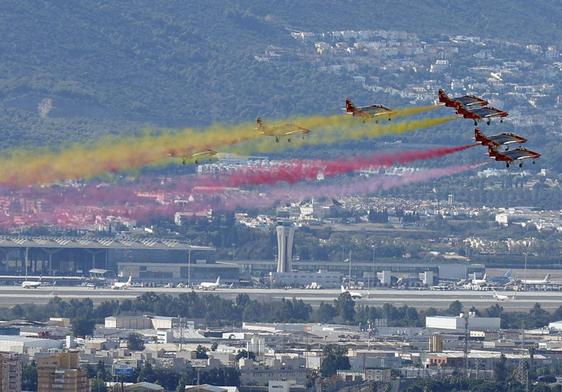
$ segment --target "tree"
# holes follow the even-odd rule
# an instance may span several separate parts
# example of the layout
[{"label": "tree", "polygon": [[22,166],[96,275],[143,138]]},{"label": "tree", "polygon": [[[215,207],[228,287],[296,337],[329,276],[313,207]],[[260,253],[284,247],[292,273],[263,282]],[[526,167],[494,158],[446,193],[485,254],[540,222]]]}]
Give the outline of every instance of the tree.
[{"label": "tree", "polygon": [[502,383],[506,381],[508,373],[508,369],[507,368],[505,355],[502,353],[500,357],[500,360],[496,363],[494,371],[495,380],[500,383]]},{"label": "tree", "polygon": [[335,308],[338,315],[343,321],[348,322],[352,322],[355,317],[355,303],[351,296],[348,292],[343,292],[345,293],[341,293],[335,302]]},{"label": "tree", "polygon": [[36,364],[33,360],[30,364],[24,364],[22,368],[22,390],[35,391],[37,390],[37,371]]},{"label": "tree", "polygon": [[461,302],[457,300],[455,301],[453,301],[449,306],[448,311],[447,309],[447,314],[455,316],[458,316],[463,310],[463,306]]},{"label": "tree", "polygon": [[94,392],[107,392],[107,388],[104,380],[99,378],[95,378],[92,382],[91,387],[91,391]]},{"label": "tree", "polygon": [[322,302],[316,311],[314,315],[315,320],[321,323],[327,323],[333,320],[333,318],[337,315],[336,310],[333,305],[324,303]]},{"label": "tree", "polygon": [[349,358],[345,354],[345,348],[334,345],[326,345],[323,350],[323,358],[321,367],[320,372],[323,377],[329,377],[335,375],[337,372],[337,370],[346,370],[350,369],[350,365]]},{"label": "tree", "polygon": [[145,347],[145,345],[141,335],[137,333],[132,333],[128,335],[127,342],[127,348],[132,351],[143,351]]},{"label": "tree", "polygon": [[153,383],[157,380],[157,376],[152,366],[149,362],[145,362],[144,366],[141,369],[139,373],[139,377],[138,378],[139,382],[146,382]]},{"label": "tree", "polygon": [[71,320],[71,322],[73,333],[76,336],[84,337],[92,334],[95,328],[95,320],[91,319],[83,318],[76,318]]},{"label": "tree", "polygon": [[495,304],[486,309],[486,316],[489,317],[501,317],[502,314],[504,309],[503,308],[503,307],[498,304]]},{"label": "tree", "polygon": [[207,349],[204,347],[200,345],[198,345],[195,351],[197,360],[198,359],[208,359]]},{"label": "tree", "polygon": [[111,375],[110,373],[106,371],[105,365],[100,359],[96,365],[95,373],[95,377],[105,381],[107,381],[111,380]]}]

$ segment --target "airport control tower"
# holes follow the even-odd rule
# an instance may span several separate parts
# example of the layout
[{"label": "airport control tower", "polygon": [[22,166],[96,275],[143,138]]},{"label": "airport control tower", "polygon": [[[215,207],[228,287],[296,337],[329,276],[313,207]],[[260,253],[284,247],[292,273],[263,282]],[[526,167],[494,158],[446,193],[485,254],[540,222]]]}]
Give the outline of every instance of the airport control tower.
[{"label": "airport control tower", "polygon": [[292,256],[293,240],[295,228],[292,223],[286,222],[279,222],[276,228],[277,236],[278,247],[277,260],[277,272],[292,272]]}]

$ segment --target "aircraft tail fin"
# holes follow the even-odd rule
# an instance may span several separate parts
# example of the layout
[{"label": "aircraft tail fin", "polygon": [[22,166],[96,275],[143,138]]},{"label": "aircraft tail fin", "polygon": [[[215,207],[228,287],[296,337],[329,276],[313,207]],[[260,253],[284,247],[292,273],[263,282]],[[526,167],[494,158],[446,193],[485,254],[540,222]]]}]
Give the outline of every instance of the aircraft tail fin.
[{"label": "aircraft tail fin", "polygon": [[257,129],[262,129],[264,126],[264,122],[262,118],[261,117],[257,117],[256,119],[256,123]]},{"label": "aircraft tail fin", "polygon": [[504,277],[509,278],[511,278],[512,274],[512,269],[510,269],[504,273]]},{"label": "aircraft tail fin", "polygon": [[357,110],[356,109],[352,101],[348,98],[346,98],[346,112],[349,113],[353,113]]},{"label": "aircraft tail fin", "polygon": [[129,276],[127,283],[128,284],[130,285],[132,282],[132,276]]},{"label": "aircraft tail fin", "polygon": [[447,95],[443,89],[439,89],[438,94],[439,100],[440,102],[444,102],[448,100],[448,96]]},{"label": "aircraft tail fin", "polygon": [[221,284],[220,283],[220,276],[218,276],[215,283],[217,285]]},{"label": "aircraft tail fin", "polygon": [[344,293],[346,292],[346,290],[343,285],[339,287],[341,287],[341,292]]},{"label": "aircraft tail fin", "polygon": [[547,281],[549,280],[551,275],[550,274],[549,272],[548,275],[547,273],[544,280]]}]

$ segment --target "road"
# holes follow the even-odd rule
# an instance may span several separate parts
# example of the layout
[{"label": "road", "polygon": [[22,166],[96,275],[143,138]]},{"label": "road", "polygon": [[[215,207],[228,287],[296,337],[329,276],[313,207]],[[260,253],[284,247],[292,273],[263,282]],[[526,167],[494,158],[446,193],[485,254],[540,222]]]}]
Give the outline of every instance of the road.
[{"label": "road", "polygon": [[[125,290],[97,289],[82,287],[57,287],[47,286],[36,289],[26,289],[16,286],[0,286],[0,307],[11,306],[18,304],[33,303],[38,304],[45,303],[56,296],[66,300],[75,299],[91,298],[94,303],[115,299],[119,300],[132,299],[146,292],[166,293],[172,295],[190,292],[187,288],[139,288],[135,287]],[[491,291],[441,291],[419,290],[374,289],[370,291],[364,290],[360,292],[364,297],[355,301],[360,304],[371,305],[381,305],[385,303],[390,303],[399,306],[406,304],[422,309],[430,307],[441,308],[448,307],[453,300],[460,300],[465,306],[483,309],[496,303]],[[211,293],[227,298],[235,298],[238,294],[245,293],[256,300],[265,301],[297,298],[313,305],[318,305],[322,302],[331,302],[340,295],[340,290],[270,289],[232,289],[222,288],[215,291],[202,292],[196,289],[198,293],[207,294]],[[562,305],[562,292],[542,292],[534,291],[516,293],[514,300],[499,303],[507,310],[526,310],[530,308],[536,303],[540,303],[543,308],[552,310]],[[498,292],[506,295],[513,296],[515,292]]]}]

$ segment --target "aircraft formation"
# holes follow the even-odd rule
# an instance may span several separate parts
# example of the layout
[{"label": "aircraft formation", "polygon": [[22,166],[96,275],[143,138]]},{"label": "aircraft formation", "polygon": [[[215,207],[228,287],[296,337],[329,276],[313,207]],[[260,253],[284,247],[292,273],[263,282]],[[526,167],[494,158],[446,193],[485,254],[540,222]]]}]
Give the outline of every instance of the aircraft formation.
[{"label": "aircraft formation", "polygon": [[[531,159],[534,165],[536,159],[540,158],[541,154],[520,146],[528,142],[526,138],[510,132],[505,132],[489,136],[485,135],[478,127],[478,122],[484,120],[490,125],[493,118],[499,118],[501,123],[508,116],[508,112],[489,106],[488,100],[472,95],[468,95],[450,98],[447,94],[442,88],[438,92],[438,104],[455,109],[455,113],[460,117],[473,120],[475,127],[475,142],[488,148],[488,156],[496,161],[505,162],[508,168],[516,162],[521,168],[524,160]],[[380,120],[389,121],[399,113],[383,104],[373,104],[366,106],[356,106],[350,98],[345,98],[345,113],[364,122],[373,121],[378,124]],[[286,138],[289,143],[294,135],[301,135],[303,139],[311,133],[311,129],[303,127],[294,123],[283,123],[270,126],[266,124],[263,118],[259,117],[256,120],[256,128],[260,135],[274,137],[278,144],[281,138]],[[210,162],[217,159],[217,152],[209,147],[200,151],[182,155],[182,163],[185,164],[189,162],[197,164],[205,161]],[[511,144],[519,144],[513,151],[509,149]],[[174,158],[177,153],[173,152],[168,155]]]},{"label": "aircraft formation", "polygon": [[[521,168],[524,160],[531,159],[534,165],[536,159],[540,158],[541,154],[520,146],[528,141],[527,139],[514,133],[506,132],[490,136],[486,136],[478,127],[478,121],[485,120],[490,126],[492,118],[499,118],[501,124],[504,118],[508,116],[508,112],[492,107],[486,106],[490,103],[482,98],[471,95],[450,98],[442,88],[438,93],[438,102],[444,106],[454,108],[457,114],[461,117],[474,120],[475,128],[475,142],[488,148],[488,154],[490,158],[500,162],[505,162],[508,169],[512,164],[518,163]],[[519,146],[513,150],[509,150],[510,144],[519,144]],[[504,150],[500,150],[503,146]]]},{"label": "aircraft formation", "polygon": [[[55,223],[61,227],[80,228],[93,212],[102,220],[107,216],[122,216],[140,221],[150,216],[169,216],[184,207],[173,202],[174,198],[181,199],[189,196],[190,208],[224,210],[251,207],[256,208],[313,197],[359,195],[453,175],[479,167],[483,163],[427,169],[399,175],[376,175],[369,178],[345,175],[350,173],[407,164],[414,161],[436,159],[481,145],[487,148],[489,157],[508,166],[529,159],[536,160],[541,154],[520,147],[509,149],[513,145],[521,145],[527,142],[527,138],[507,132],[487,136],[478,126],[474,131],[475,143],[458,146],[386,152],[377,151],[361,156],[339,156],[321,160],[308,159],[278,160],[264,166],[247,165],[223,170],[219,173],[204,175],[176,174],[169,184],[143,175],[138,181],[116,184],[83,183],[76,187],[64,187],[57,193],[52,193],[49,186],[29,187],[29,185],[47,185],[67,180],[95,178],[106,173],[125,172],[147,166],[175,162],[200,165],[218,160],[226,153],[243,156],[281,151],[286,149],[395,135],[447,123],[465,115],[468,110],[488,120],[495,116],[503,119],[508,112],[499,111],[482,116],[475,109],[486,109],[489,101],[475,96],[449,97],[441,90],[438,95],[439,104],[393,108],[381,104],[355,105],[349,97],[345,99],[344,113],[297,117],[282,121],[266,121],[260,116],[252,123],[229,125],[218,124],[202,130],[187,129],[174,132],[164,132],[102,142],[92,146],[76,145],[57,151],[21,152],[0,156],[0,183],[12,197],[20,197],[51,206],[45,213],[22,217],[9,209],[0,215],[0,227],[29,226]],[[420,116],[413,119],[397,119],[437,110],[441,106],[454,108],[458,116],[446,115]],[[146,195],[161,194],[157,203]],[[99,212],[100,203],[105,207]]]}]

